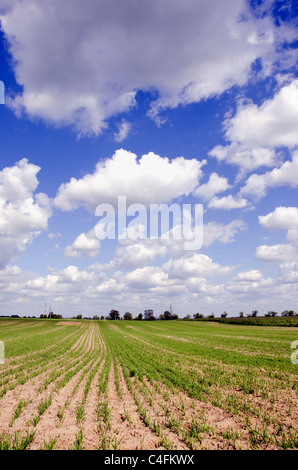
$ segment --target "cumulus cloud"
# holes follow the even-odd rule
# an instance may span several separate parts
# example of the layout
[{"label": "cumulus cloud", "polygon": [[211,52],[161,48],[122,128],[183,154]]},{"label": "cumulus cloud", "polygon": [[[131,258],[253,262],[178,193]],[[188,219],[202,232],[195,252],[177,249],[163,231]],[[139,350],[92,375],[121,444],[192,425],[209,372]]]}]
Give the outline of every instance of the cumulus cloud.
[{"label": "cumulus cloud", "polygon": [[227,210],[243,208],[247,207],[248,203],[247,199],[242,198],[238,198],[231,195],[228,195],[228,196],[220,198],[216,197],[211,200],[208,204],[208,208]]},{"label": "cumulus cloud", "polygon": [[278,161],[275,150],[262,147],[249,148],[242,143],[234,142],[228,146],[216,145],[209,153],[209,155],[216,158],[220,162],[224,162],[241,167],[241,172],[238,178],[242,176],[245,172],[254,170],[261,167],[273,167]]},{"label": "cumulus cloud", "polygon": [[286,186],[297,187],[298,183],[298,152],[297,150],[293,152],[292,161],[288,160],[278,167],[274,168],[274,169],[263,174],[258,174],[254,173],[249,177],[240,191],[240,195],[245,195],[253,197],[257,199],[261,198],[265,196],[268,190],[268,188]]},{"label": "cumulus cloud", "polygon": [[281,263],[297,258],[298,254],[297,248],[289,244],[278,244],[274,245],[262,245],[257,247],[255,255],[257,259],[264,261],[275,262]]},{"label": "cumulus cloud", "polygon": [[285,283],[298,283],[298,261],[290,261],[292,262],[282,263],[280,266],[280,279]]},{"label": "cumulus cloud", "polygon": [[72,245],[67,246],[64,253],[66,257],[74,258],[78,258],[84,255],[90,258],[96,257],[99,253],[100,249],[100,242],[96,236],[94,229],[86,234],[82,233],[76,237]]},{"label": "cumulus cloud", "polygon": [[239,107],[236,114],[233,118],[226,122],[226,138],[233,142],[240,142],[252,148],[263,147],[273,148],[284,146],[291,148],[298,145],[298,111],[297,107],[298,97],[298,80],[293,80],[293,82],[283,87],[276,93],[272,99],[268,99],[259,107],[253,103]]},{"label": "cumulus cloud", "polygon": [[273,230],[288,230],[292,228],[298,228],[298,207],[284,207],[280,206],[275,208],[275,210],[264,216],[258,216],[259,223],[266,228]]},{"label": "cumulus cloud", "polygon": [[62,270],[54,271],[50,274],[44,277],[36,277],[28,281],[24,284],[24,288],[30,291],[41,291],[36,293],[38,296],[41,292],[45,293],[60,294],[73,294],[79,291],[83,291],[88,283],[94,279],[94,273],[87,271],[80,271],[77,266],[71,265]]},{"label": "cumulus cloud", "polygon": [[13,166],[4,168],[0,173],[0,267],[4,267],[9,261],[25,249],[40,232],[47,229],[48,220],[51,214],[51,202],[45,194],[41,193],[35,193],[38,183],[36,175],[40,170],[39,166],[29,163],[27,159],[22,159]]},{"label": "cumulus cloud", "polygon": [[153,0],[149,2],[92,0],[83,3],[79,0],[43,0],[11,2],[11,8],[2,11],[1,22],[2,28],[9,42],[17,81],[24,88],[20,94],[10,99],[10,105],[18,113],[25,112],[30,116],[39,118],[57,125],[73,125],[79,134],[97,134],[106,127],[109,117],[130,110],[136,103],[137,90],[154,91],[158,97],[151,105],[149,114],[160,122],[159,114],[162,109],[195,102],[207,97],[221,93],[232,86],[245,84],[249,76],[252,64],[258,57],[263,59],[265,72],[269,73],[281,28],[277,29],[270,18],[252,17],[244,0],[229,0],[228,4],[219,0],[213,0],[212,10],[207,2],[201,1],[178,2]]},{"label": "cumulus cloud", "polygon": [[222,192],[226,191],[230,186],[226,177],[219,176],[219,175],[215,172],[210,175],[208,182],[203,184],[198,188],[194,191],[194,195],[199,198],[201,198],[205,200],[209,200],[215,195]]},{"label": "cumulus cloud", "polygon": [[298,207],[277,207],[274,211],[270,213],[265,216],[259,216],[259,223],[268,229],[273,230],[287,230],[286,241],[293,244],[298,244]]},{"label": "cumulus cloud", "polygon": [[234,267],[228,266],[222,266],[214,262],[211,258],[206,255],[202,254],[195,253],[188,257],[187,256],[174,260],[170,260],[164,264],[164,270],[169,273],[170,278],[186,279],[190,277],[204,278],[230,274],[233,271]]},{"label": "cumulus cloud", "polygon": [[259,270],[253,269],[255,270],[246,271],[238,273],[235,279],[236,281],[251,282],[260,281],[262,278],[263,277],[261,272]]},{"label": "cumulus cloud", "polygon": [[112,157],[98,163],[93,174],[88,174],[78,180],[73,178],[67,183],[61,185],[54,201],[55,205],[62,210],[69,211],[73,210],[80,206],[85,206],[89,211],[94,211],[98,204],[105,203],[112,204],[116,209],[118,204],[118,196],[126,196],[127,204],[140,203],[147,206],[151,203],[169,202],[180,196],[190,194],[197,186],[202,173],[201,167],[205,164],[205,160],[201,162],[195,159],[188,160],[182,157],[169,160],[151,152],[138,159],[136,154],[119,148]]},{"label": "cumulus cloud", "polygon": [[236,165],[240,167],[243,173],[263,167],[271,167],[279,163],[280,155],[276,151],[277,148],[284,147],[291,149],[298,145],[298,112],[296,104],[298,100],[298,81],[297,79],[283,85],[271,99],[266,100],[259,106],[252,102],[239,105],[236,113],[234,117],[229,117],[224,121],[225,139],[231,143],[225,146],[221,145],[215,146],[209,153],[210,156],[214,157],[220,162],[224,161],[230,164]]},{"label": "cumulus cloud", "polygon": [[125,274],[121,272],[116,272],[113,278],[106,280],[96,287],[97,291],[103,293],[121,293],[126,292],[135,293],[144,291],[160,295],[176,295],[187,294],[188,290],[199,290],[206,291],[213,288],[208,282],[206,278],[229,274],[233,271],[234,267],[230,266],[221,266],[206,255],[195,253],[189,256],[183,256],[174,260],[170,260],[164,263],[161,267],[157,266],[147,266],[139,267]]},{"label": "cumulus cloud", "polygon": [[161,244],[158,240],[152,240],[148,239],[143,241],[129,244],[117,247],[115,254],[115,257],[111,265],[118,268],[122,267],[126,269],[138,266],[143,266],[148,263],[155,261],[157,257],[158,258],[163,257],[167,254],[168,250],[167,246],[165,244]]}]

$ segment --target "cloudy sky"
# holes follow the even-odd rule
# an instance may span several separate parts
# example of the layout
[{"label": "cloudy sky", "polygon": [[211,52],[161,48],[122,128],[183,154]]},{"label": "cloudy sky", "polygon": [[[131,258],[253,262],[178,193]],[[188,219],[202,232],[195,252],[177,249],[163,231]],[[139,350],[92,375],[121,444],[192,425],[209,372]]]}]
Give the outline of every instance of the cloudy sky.
[{"label": "cloudy sky", "polygon": [[[182,2],[178,0],[85,0],[0,0],[1,79],[5,86],[5,104],[0,106],[0,314],[39,315],[50,308],[66,317],[80,314],[84,316],[105,315],[113,308],[136,315],[151,307],[156,316],[170,308],[180,316],[197,313],[238,315],[241,310],[246,314],[255,309],[264,314],[269,310],[297,309],[298,279],[298,85],[297,62],[298,38],[298,9],[296,0],[190,0]],[[97,229],[101,219],[95,209],[101,204],[112,204],[118,216],[118,196],[125,196],[128,205],[141,204],[149,211],[150,204],[203,205],[203,245],[198,249],[186,250],[182,241],[176,238],[146,237],[137,217],[128,217],[131,229],[138,228],[140,237],[100,239]],[[174,234],[180,225],[174,220],[169,233]]]}]

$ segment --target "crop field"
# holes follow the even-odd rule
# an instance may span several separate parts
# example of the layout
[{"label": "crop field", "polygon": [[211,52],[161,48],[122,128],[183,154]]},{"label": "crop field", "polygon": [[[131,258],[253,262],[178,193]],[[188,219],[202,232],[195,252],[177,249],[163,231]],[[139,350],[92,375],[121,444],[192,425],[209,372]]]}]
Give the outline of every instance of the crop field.
[{"label": "crop field", "polygon": [[0,367],[0,449],[54,450],[65,449],[159,450],[234,449],[296,449],[298,445],[297,364],[291,363],[291,343],[298,339],[298,328],[246,326],[231,325],[212,322],[156,321],[118,321],[18,319],[0,319],[0,339],[5,345],[5,361]]}]

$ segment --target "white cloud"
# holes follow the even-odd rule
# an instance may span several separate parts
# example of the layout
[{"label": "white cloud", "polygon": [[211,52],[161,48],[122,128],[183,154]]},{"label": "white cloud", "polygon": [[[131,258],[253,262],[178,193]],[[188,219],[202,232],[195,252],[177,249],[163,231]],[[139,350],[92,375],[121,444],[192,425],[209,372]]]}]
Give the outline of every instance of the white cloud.
[{"label": "white cloud", "polygon": [[208,154],[214,157],[220,162],[224,161],[230,164],[239,166],[241,169],[240,178],[243,173],[263,167],[271,167],[278,164],[280,156],[276,152],[276,148],[285,146],[291,149],[298,145],[298,111],[296,103],[298,102],[298,81],[297,79],[285,84],[279,78],[279,81],[283,86],[271,99],[265,100],[263,104],[259,106],[253,103],[248,103],[240,104],[234,117],[229,117],[224,121],[225,139],[231,143],[225,146],[219,145],[215,146]]},{"label": "white cloud", "polygon": [[290,262],[281,264],[280,267],[280,277],[283,283],[298,283],[298,261],[292,261]]},{"label": "white cloud", "polygon": [[264,261],[275,262],[281,262],[290,261],[298,257],[298,249],[293,246],[289,244],[277,244],[275,245],[262,245],[257,247],[255,255],[257,259]]},{"label": "white cloud", "polygon": [[274,211],[270,213],[265,216],[259,216],[259,223],[268,229],[273,230],[287,230],[286,241],[295,245],[298,244],[298,207],[277,207]]},{"label": "white cloud", "polygon": [[155,261],[157,257],[162,257],[166,255],[168,250],[167,246],[163,244],[159,243],[159,240],[152,240],[148,239],[141,242],[120,246],[116,249],[115,256],[112,265],[116,267],[130,268],[138,266],[144,266],[144,264]]},{"label": "white cloud", "polygon": [[51,204],[49,198],[43,193],[34,194],[38,184],[36,176],[40,169],[38,166],[29,163],[27,159],[23,159],[11,167],[4,168],[0,173],[0,267],[4,267],[9,261],[25,249],[40,232],[47,229],[48,220],[51,214]]},{"label": "white cloud", "polygon": [[264,72],[269,73],[280,32],[269,18],[251,18],[244,0],[214,1],[211,10],[209,3],[202,1],[175,2],[171,0],[143,2],[117,0],[113,2],[68,0],[61,2],[57,0],[30,0],[11,3],[11,8],[1,16],[2,28],[9,41],[17,80],[24,92],[11,100],[11,106],[19,113],[24,110],[30,116],[40,118],[59,125],[73,125],[79,134],[99,133],[106,125],[106,121],[109,117],[128,110],[135,105],[135,96],[138,90],[158,91],[158,99],[152,104],[150,114],[153,118],[162,109],[195,102],[222,92],[236,84],[244,85],[249,77],[251,65],[258,57],[264,58]]},{"label": "white cloud", "polygon": [[138,159],[136,155],[123,149],[118,149],[111,158],[98,163],[93,174],[88,174],[79,180],[72,178],[68,183],[61,185],[54,201],[55,205],[63,210],[69,211],[75,209],[81,205],[86,206],[92,213],[100,202],[112,204],[117,210],[118,196],[126,196],[128,205],[135,202],[147,205],[151,203],[169,202],[180,196],[190,194],[197,186],[202,173],[201,168],[206,162],[205,160],[201,162],[195,159],[188,160],[182,157],[169,160],[151,152]]},{"label": "white cloud", "polygon": [[255,270],[246,271],[238,273],[235,279],[236,281],[251,282],[260,281],[262,278],[263,277],[261,272],[259,270],[253,269]]},{"label": "white cloud", "polygon": [[24,288],[30,291],[36,291],[36,295],[41,295],[44,293],[60,294],[65,293],[73,294],[81,292],[85,289],[87,284],[94,280],[94,275],[92,272],[84,271],[79,271],[78,267],[72,265],[60,271],[54,271],[50,274],[44,277],[36,277],[28,281],[24,284]]},{"label": "white cloud", "polygon": [[56,239],[61,237],[61,234],[59,232],[55,233],[50,232],[48,235],[48,238],[51,239]]},{"label": "white cloud", "polygon": [[216,145],[209,153],[209,155],[216,158],[220,162],[224,162],[241,167],[242,173],[254,170],[263,166],[270,167],[274,166],[278,161],[275,150],[262,147],[249,148],[241,143],[236,143],[234,142],[228,146]]},{"label": "white cloud", "polygon": [[214,197],[208,204],[208,208],[227,210],[243,208],[247,207],[248,203],[247,199],[241,198],[236,198],[232,195],[228,195],[228,196],[220,198]]},{"label": "white cloud", "polygon": [[204,200],[208,200],[210,199],[216,194],[226,191],[230,186],[226,177],[222,177],[217,174],[215,172],[211,174],[207,183],[201,185],[194,191],[194,195],[199,198],[203,198]]},{"label": "white cloud", "polygon": [[235,235],[240,232],[246,229],[246,224],[242,221],[237,219],[227,224],[216,222],[210,222],[204,225],[204,232],[203,236],[204,240],[204,246],[209,247],[212,243],[217,242],[225,244],[235,241]]},{"label": "white cloud", "polygon": [[298,109],[297,105],[298,99],[298,80],[295,80],[291,83],[286,85],[277,92],[272,99],[268,99],[259,107],[255,104],[244,105],[239,107],[235,116],[226,122],[226,138],[233,142],[240,142],[251,148],[262,147],[274,148],[276,147],[285,146],[290,148],[298,145]]},{"label": "white cloud", "polygon": [[128,135],[131,129],[131,123],[128,122],[124,120],[122,122],[117,125],[118,129],[117,133],[114,134],[114,140],[117,142],[122,142]]},{"label": "white cloud", "polygon": [[166,272],[168,273],[170,278],[185,279],[192,277],[203,278],[229,274],[233,271],[234,267],[228,266],[222,266],[217,263],[213,262],[211,258],[206,255],[195,253],[188,257],[184,257],[174,260],[172,259],[165,263],[163,267]]},{"label": "white cloud", "polygon": [[281,166],[274,169],[263,174],[252,174],[247,180],[245,184],[240,191],[240,195],[248,195],[256,198],[260,198],[265,196],[267,192],[268,188],[285,186],[296,187],[298,186],[298,151],[293,152],[292,161],[288,161],[284,162]]},{"label": "white cloud", "polygon": [[274,211],[270,213],[265,216],[258,216],[259,223],[265,227],[271,230],[288,230],[292,228],[298,228],[298,207],[277,207]]},{"label": "white cloud", "polygon": [[90,258],[95,257],[99,254],[100,248],[100,242],[96,236],[94,229],[92,229],[88,234],[82,233],[78,235],[72,245],[67,246],[64,253],[66,257],[74,258],[78,258],[84,255]]}]

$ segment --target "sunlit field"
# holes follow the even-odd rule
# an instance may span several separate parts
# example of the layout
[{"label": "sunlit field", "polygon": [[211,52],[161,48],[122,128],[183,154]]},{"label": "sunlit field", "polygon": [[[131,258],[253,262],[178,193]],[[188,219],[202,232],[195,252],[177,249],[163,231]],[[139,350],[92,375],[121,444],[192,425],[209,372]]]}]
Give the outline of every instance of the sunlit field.
[{"label": "sunlit field", "polygon": [[130,449],[293,449],[298,447],[297,378],[298,364],[293,363],[291,343],[298,339],[298,329],[293,327],[240,326],[211,322],[163,321],[116,321],[25,319],[1,318],[0,323],[0,339],[5,345],[5,362],[0,367],[0,449]]}]

